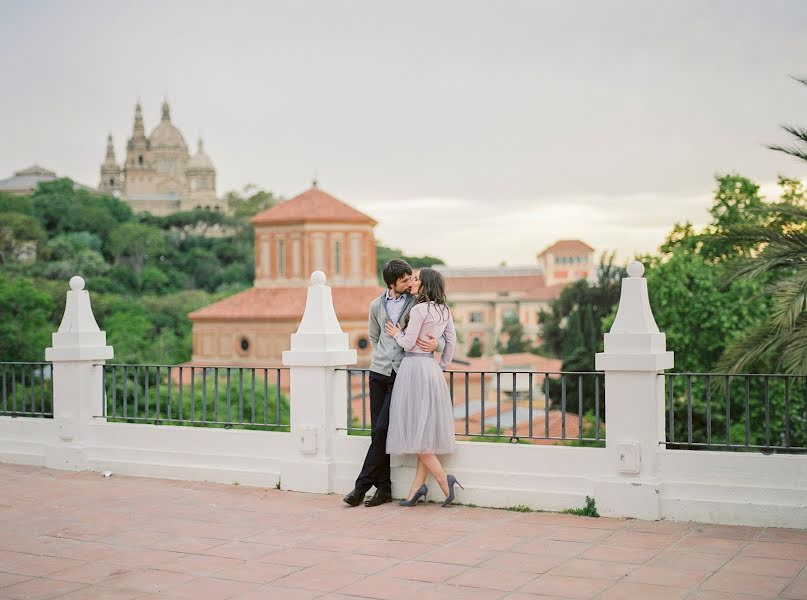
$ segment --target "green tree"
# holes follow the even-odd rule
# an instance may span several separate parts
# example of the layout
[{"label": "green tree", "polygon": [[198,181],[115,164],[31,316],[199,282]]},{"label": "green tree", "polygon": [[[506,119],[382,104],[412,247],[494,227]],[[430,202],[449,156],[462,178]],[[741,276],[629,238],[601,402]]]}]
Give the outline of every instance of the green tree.
[{"label": "green tree", "polygon": [[377,266],[377,272],[380,281],[383,281],[382,274],[384,265],[390,260],[394,258],[399,258],[405,260],[415,269],[445,264],[442,259],[428,255],[416,256],[404,255],[403,251],[396,248],[392,248],[377,244],[376,248]]},{"label": "green tree", "polygon": [[78,189],[70,179],[64,178],[47,182],[41,182],[31,197],[33,212],[49,235],[74,231],[87,231],[93,233],[106,240],[110,234],[119,224],[130,221],[133,217],[131,209],[125,202],[110,196],[101,196],[83,189]]},{"label": "green tree", "polygon": [[0,264],[13,260],[19,260],[32,254],[30,245],[34,245],[34,250],[39,242],[44,239],[45,233],[38,220],[31,216],[15,212],[8,212],[3,214],[0,224]]},{"label": "green tree", "polygon": [[115,348],[115,362],[133,364],[154,364],[156,358],[152,353],[152,343],[155,332],[149,315],[141,305],[133,303],[126,305],[119,303],[115,310],[102,319],[96,316],[100,326],[106,331],[108,343]]},{"label": "green tree", "polygon": [[781,202],[785,204],[798,207],[807,208],[807,188],[802,180],[785,177],[780,175],[778,178],[778,184],[782,189],[781,198]]},{"label": "green tree", "polygon": [[[719,233],[720,243],[746,246],[752,249],[730,270],[727,280],[731,282],[745,281],[762,282],[766,285],[764,297],[772,299],[770,318],[747,330],[727,348],[720,361],[720,365],[734,373],[758,363],[767,363],[790,374],[807,375],[807,202],[803,183],[799,180],[779,176],[779,183],[783,191],[780,203],[755,210],[759,218]],[[793,141],[792,146],[770,145],[767,148],[790,155],[803,163],[807,162],[807,129],[799,126],[782,125]],[[807,79],[793,78],[800,83],[807,86]]]},{"label": "green tree", "polygon": [[156,266],[145,266],[141,274],[141,291],[145,293],[153,293],[160,294],[165,293],[173,289],[172,281],[169,275]]},{"label": "green tree", "polygon": [[212,291],[217,287],[221,270],[221,265],[213,252],[203,248],[193,248],[187,255],[185,272],[190,275],[196,288]]},{"label": "green tree", "polygon": [[146,213],[139,215],[140,222],[146,225],[159,228],[176,235],[178,239],[184,239],[190,236],[206,237],[214,227],[225,227],[232,224],[232,220],[225,214],[205,208],[199,208],[163,216],[157,216]]},{"label": "green tree", "polygon": [[30,195],[14,195],[4,192],[0,192],[0,213],[13,212],[34,216],[34,210],[32,201]]},{"label": "green tree", "polygon": [[524,328],[518,316],[515,312],[511,312],[504,315],[501,331],[501,335],[506,336],[506,343],[500,339],[497,343],[497,352],[504,354],[509,354],[529,351],[530,347],[529,341],[524,339]]},{"label": "green tree", "polygon": [[679,249],[665,257],[647,257],[643,259],[652,310],[659,329],[666,334],[667,346],[676,352],[675,370],[689,372],[710,372],[716,370],[718,358],[730,342],[765,318],[769,309],[764,297],[758,297],[762,286],[753,281],[738,281],[727,287],[723,285],[724,268],[710,263],[701,255]]},{"label": "green tree", "polygon": [[240,191],[231,191],[226,194],[226,198],[230,214],[236,219],[246,221],[254,215],[275,205],[277,200],[272,193],[261,189],[254,184],[248,184]]},{"label": "green tree", "polygon": [[[622,269],[613,264],[614,256],[604,254],[601,258],[597,271],[597,281],[592,284],[585,280],[579,280],[565,287],[558,298],[550,303],[549,310],[542,310],[539,314],[543,352],[558,357],[571,357],[573,349],[582,348],[580,356],[587,354],[591,356],[587,361],[593,369],[594,354],[601,348],[603,331],[602,320],[611,313],[619,300]],[[575,358],[575,364],[581,363]]]},{"label": "green tree", "polygon": [[736,228],[751,225],[763,225],[767,219],[761,211],[766,204],[760,193],[758,184],[738,174],[716,175],[717,187],[711,209],[712,221],[700,238],[701,246],[698,252],[708,261],[719,261],[747,255],[752,251],[748,244],[732,242],[726,234]]},{"label": "green tree", "polygon": [[788,203],[769,206],[766,212],[782,225],[778,227],[751,225],[735,229],[725,236],[727,243],[751,244],[760,250],[733,266],[726,279],[733,284],[759,285],[767,280],[761,298],[770,298],[771,306],[770,316],[747,329],[726,348],[720,360],[720,366],[732,372],[739,372],[755,364],[766,363],[783,372],[796,375],[807,375],[807,209]]},{"label": "green tree", "polygon": [[50,296],[36,286],[32,280],[25,278],[11,278],[0,277],[0,313],[4,317],[0,321],[0,362],[40,362],[44,360],[44,349],[49,345],[51,333],[56,330],[52,321],[55,304]]},{"label": "green tree", "polygon": [[467,354],[468,358],[477,358],[482,356],[482,347],[480,339],[476,336],[472,341],[471,345]]},{"label": "green tree", "polygon": [[42,263],[37,268],[37,272],[49,279],[65,281],[76,274],[88,279],[101,275],[109,271],[110,267],[101,254],[95,251],[87,249],[83,249],[67,257]]},{"label": "green tree", "polygon": [[168,246],[162,231],[154,227],[138,223],[126,223],[115,229],[110,236],[109,249],[117,264],[122,264],[130,268],[139,275],[146,261],[158,259],[168,251]]},{"label": "green tree", "polygon": [[74,275],[80,275],[87,279],[106,273],[110,267],[100,252],[102,245],[102,239],[95,234],[84,231],[59,234],[53,237],[41,246],[40,256],[43,260],[39,262],[31,271],[36,275],[40,275],[50,279],[65,281]]}]

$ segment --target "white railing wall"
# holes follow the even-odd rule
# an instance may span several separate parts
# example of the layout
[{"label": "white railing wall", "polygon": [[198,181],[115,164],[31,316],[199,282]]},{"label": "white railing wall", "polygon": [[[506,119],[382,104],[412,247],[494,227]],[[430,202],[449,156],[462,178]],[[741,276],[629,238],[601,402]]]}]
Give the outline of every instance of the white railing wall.
[{"label": "white railing wall", "polygon": [[[664,370],[673,367],[673,357],[653,319],[642,264],[632,263],[622,283],[621,301],[612,330],[605,337],[605,351],[596,355],[597,368],[605,372],[607,424],[605,448],[463,442],[444,464],[465,485],[458,502],[504,508],[525,505],[535,509],[556,510],[582,506],[587,495],[595,498],[600,515],[609,516],[807,528],[807,456],[676,450],[664,448]],[[93,317],[88,294],[80,277],[71,278],[64,318],[45,357],[53,363],[54,419],[0,416],[0,461],[62,469],[106,471],[123,474],[244,484],[315,493],[345,493],[352,488],[370,440],[365,436],[348,436],[346,430],[347,394],[344,368],[357,362],[339,325],[324,274],[317,272],[312,276],[305,313],[282,362],[291,369],[291,429],[290,433],[105,422],[103,418],[102,364],[113,355]],[[412,458],[393,456],[393,494],[402,498],[414,473]],[[431,485],[430,499],[441,500],[438,486]]]}]

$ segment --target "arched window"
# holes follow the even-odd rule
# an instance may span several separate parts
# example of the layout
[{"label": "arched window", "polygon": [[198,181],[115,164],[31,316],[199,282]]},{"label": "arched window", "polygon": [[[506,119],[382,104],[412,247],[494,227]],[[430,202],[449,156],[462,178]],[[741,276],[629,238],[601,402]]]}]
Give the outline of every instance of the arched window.
[{"label": "arched window", "polygon": [[138,157],[138,164],[142,166],[144,163],[143,157],[144,156],[140,155]]},{"label": "arched window", "polygon": [[114,178],[111,178],[109,181],[110,188],[111,187],[115,186],[114,185]]}]

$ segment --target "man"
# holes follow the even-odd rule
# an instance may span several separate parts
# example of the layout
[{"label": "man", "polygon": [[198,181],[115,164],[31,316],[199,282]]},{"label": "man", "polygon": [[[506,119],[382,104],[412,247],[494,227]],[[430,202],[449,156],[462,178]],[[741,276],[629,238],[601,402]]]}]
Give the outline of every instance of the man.
[{"label": "man", "polygon": [[[371,303],[369,314],[369,336],[373,351],[369,375],[369,385],[371,416],[371,442],[361,471],[352,490],[343,500],[354,508],[360,504],[371,487],[375,486],[376,491],[373,497],[364,504],[369,507],[376,506],[392,501],[391,487],[390,458],[386,451],[390,401],[397,372],[405,352],[385,330],[385,322],[390,321],[394,324],[403,324],[406,316],[417,300],[409,292],[412,281],[412,268],[405,260],[393,259],[384,266],[382,274],[388,289]],[[432,352],[439,347],[438,339],[418,339],[418,347],[427,352]]]}]

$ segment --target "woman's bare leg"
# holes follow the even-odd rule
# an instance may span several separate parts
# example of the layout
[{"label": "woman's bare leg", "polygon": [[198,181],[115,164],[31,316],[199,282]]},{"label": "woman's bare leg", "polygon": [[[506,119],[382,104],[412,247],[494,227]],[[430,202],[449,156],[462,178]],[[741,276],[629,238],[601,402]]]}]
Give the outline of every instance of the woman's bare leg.
[{"label": "woman's bare leg", "polygon": [[411,499],[417,491],[426,481],[429,472],[425,464],[421,460],[419,455],[417,458],[417,467],[416,474],[408,495],[407,498]]},{"label": "woman's bare leg", "polygon": [[426,469],[431,472],[443,492],[448,496],[449,492],[446,473],[439,460],[435,454],[420,454],[419,457],[420,462],[425,465]]}]

